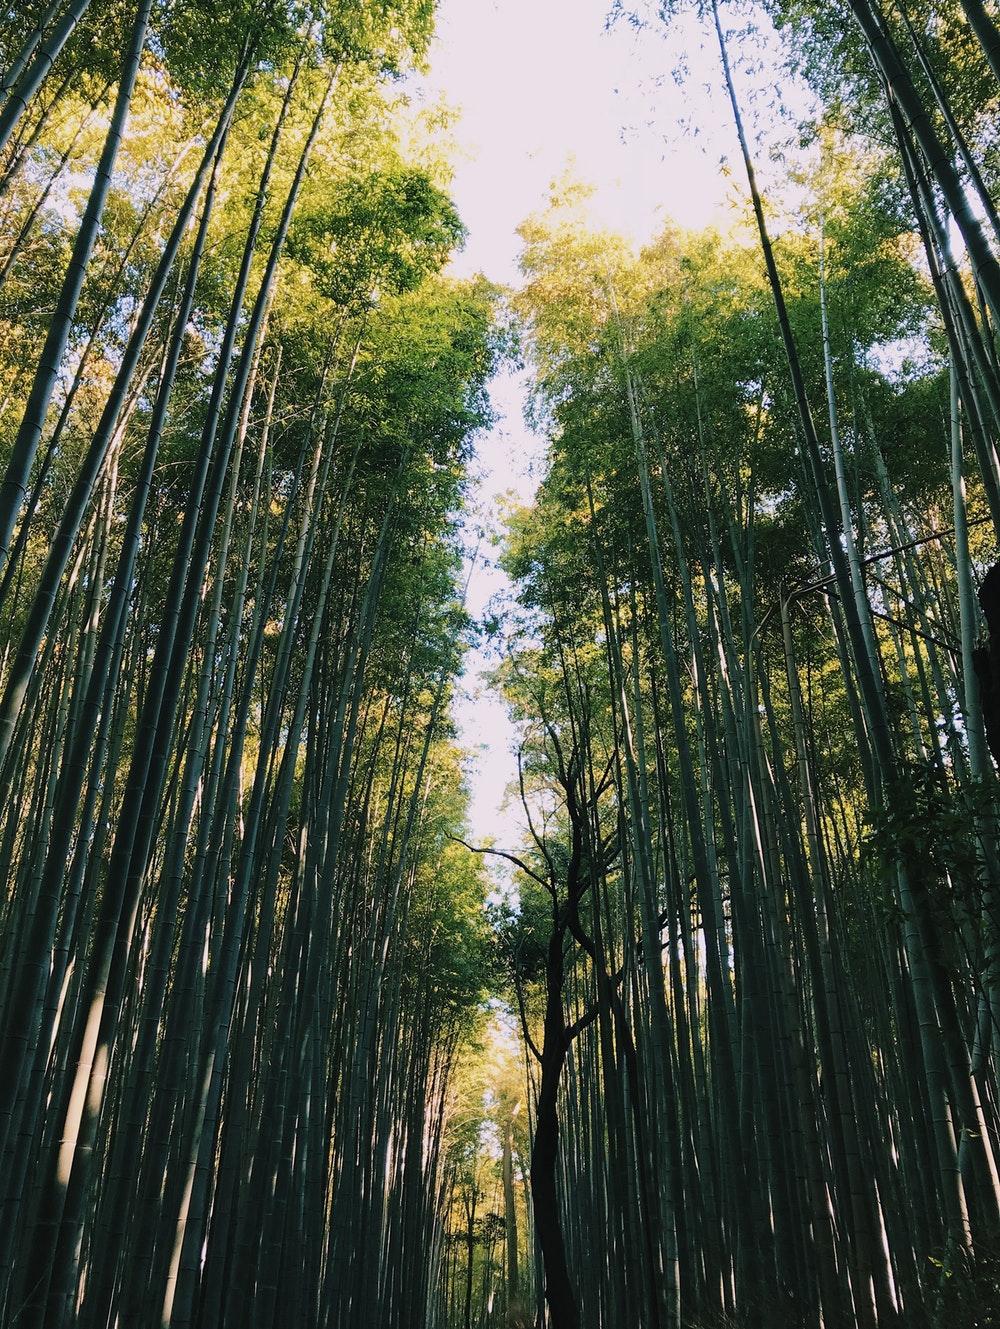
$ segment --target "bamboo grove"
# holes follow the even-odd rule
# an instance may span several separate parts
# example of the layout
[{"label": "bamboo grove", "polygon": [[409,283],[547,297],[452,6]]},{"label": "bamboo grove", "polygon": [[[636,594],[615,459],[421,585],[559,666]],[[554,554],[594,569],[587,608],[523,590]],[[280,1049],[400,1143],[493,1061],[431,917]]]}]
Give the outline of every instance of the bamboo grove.
[{"label": "bamboo grove", "polygon": [[[447,117],[406,96],[434,31],[431,1],[55,0],[0,10],[0,1323],[42,1329],[310,1327],[412,1329],[986,1329],[1000,1317],[1000,428],[999,26],[981,0],[947,0],[923,11],[860,0],[696,8],[737,152],[743,220],[729,235],[667,228],[642,250],[587,226],[585,189],[565,183],[522,229],[522,284],[510,294],[446,270],[465,233],[449,192]],[[535,500],[508,512],[501,556],[513,594],[483,625],[516,732],[523,843],[477,843],[451,704],[469,640],[469,465],[512,316],[533,381],[532,416],[548,447]],[[778,132],[749,96],[760,33],[772,31],[815,110],[775,169]],[[670,5],[614,14],[655,40],[692,18]]]},{"label": "bamboo grove", "polygon": [[460,757],[449,736],[448,702],[465,635],[459,514],[471,437],[488,419],[484,389],[495,351],[490,287],[447,279],[440,270],[463,235],[427,125],[400,106],[393,82],[426,48],[431,16],[423,3],[352,6],[73,4],[4,14],[2,362],[2,752],[3,960],[1,1320],[5,1325],[412,1324],[426,1298],[437,1225],[436,1176],[451,1063],[481,999],[484,883],[447,837],[464,823]]},{"label": "bamboo grove", "polygon": [[[920,15],[863,4],[777,7],[770,13],[819,108],[769,194],[756,173],[777,131],[745,112],[742,80],[765,16],[710,4],[699,12],[738,149],[747,227],[731,237],[667,229],[641,252],[586,226],[580,187],[565,183],[522,229],[524,283],[518,297],[535,377],[535,416],[549,437],[546,471],[534,503],[512,512],[504,559],[517,588],[497,677],[518,724],[526,842],[513,855],[516,886],[495,922],[526,1044],[533,1237],[552,1326],[991,1326],[1000,1312],[996,706],[998,489],[996,181],[997,31],[982,5],[941,6]],[[675,20],[673,7],[631,16],[638,27]],[[486,1230],[477,1278],[492,1287]]]}]

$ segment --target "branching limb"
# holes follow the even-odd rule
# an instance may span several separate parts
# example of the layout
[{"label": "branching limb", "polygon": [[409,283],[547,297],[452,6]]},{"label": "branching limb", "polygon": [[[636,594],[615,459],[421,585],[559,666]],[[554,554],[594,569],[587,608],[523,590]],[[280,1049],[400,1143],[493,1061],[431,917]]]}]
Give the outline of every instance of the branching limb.
[{"label": "branching limb", "polygon": [[543,837],[536,829],[531,813],[525,789],[523,767],[523,748],[519,748],[517,756],[520,796],[530,832],[547,865],[551,880],[555,879],[555,870],[546,844]]},{"label": "branching limb", "polygon": [[460,844],[471,852],[483,855],[491,855],[502,858],[512,863],[528,876],[534,880],[551,894],[553,890],[552,884],[540,876],[529,867],[518,857],[507,852],[489,847],[478,847],[470,844],[460,837],[449,834],[449,839]]},{"label": "branching limb", "polygon": [[522,987],[516,972],[516,966],[512,966],[513,974],[513,984],[517,1001],[520,1020],[526,1045],[540,1065],[542,1061],[542,1054],[530,1032]]},{"label": "branching limb", "polygon": [[[582,1032],[594,1022],[600,1013],[602,1002],[596,1001],[574,1022],[565,1028],[565,1037],[567,1046]],[[615,992],[623,980],[625,975],[624,967],[613,976],[611,983],[611,991]]]}]

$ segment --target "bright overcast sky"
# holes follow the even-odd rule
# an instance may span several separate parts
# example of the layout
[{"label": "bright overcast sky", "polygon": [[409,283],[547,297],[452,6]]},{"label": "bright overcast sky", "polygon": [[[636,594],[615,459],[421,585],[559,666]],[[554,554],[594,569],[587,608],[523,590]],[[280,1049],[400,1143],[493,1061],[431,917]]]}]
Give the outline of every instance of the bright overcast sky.
[{"label": "bright overcast sky", "polygon": [[[600,224],[642,240],[654,233],[658,220],[668,215],[687,227],[725,219],[726,186],[719,173],[719,145],[703,129],[712,118],[712,101],[698,76],[697,27],[693,20],[679,21],[668,38],[659,26],[637,32],[620,23],[609,31],[604,27],[610,0],[441,0],[428,85],[462,113],[457,135],[462,151],[452,192],[471,235],[460,266],[500,281],[516,281],[517,227],[526,215],[544,205],[549,183],[568,168],[597,187],[596,214]],[[670,76],[681,50],[694,54],[694,73],[681,90]],[[682,121],[693,113],[701,123],[699,137],[684,133]],[[705,66],[707,77],[716,78],[710,51]]]},{"label": "bright overcast sky", "polygon": [[[715,52],[699,49],[701,39],[693,18],[676,24],[667,38],[659,28],[635,31],[622,24],[607,32],[604,20],[611,0],[441,0],[425,95],[442,98],[461,113],[455,133],[460,148],[452,194],[470,235],[454,267],[461,275],[480,271],[496,282],[517,283],[518,225],[545,204],[550,183],[568,170],[595,188],[594,222],[643,242],[668,218],[690,228],[731,222],[734,187],[720,169],[720,156],[731,150],[733,136],[727,105],[718,94]],[[471,768],[471,832],[478,841],[490,835],[512,850],[521,837],[517,808],[502,809],[504,790],[515,774],[512,729],[500,700],[482,684],[484,661],[475,651],[468,663],[456,713],[464,746],[480,755]],[[502,374],[492,387],[499,423],[479,444],[478,502],[489,513],[499,493],[512,489],[524,499],[531,495],[530,462],[538,459],[542,445],[523,425],[524,384],[516,375]],[[486,567],[473,575],[468,608],[479,615],[490,595],[504,589],[502,576]],[[682,90],[671,76],[682,52],[688,54],[689,75]],[[687,119],[699,123],[697,136],[684,127]]]}]

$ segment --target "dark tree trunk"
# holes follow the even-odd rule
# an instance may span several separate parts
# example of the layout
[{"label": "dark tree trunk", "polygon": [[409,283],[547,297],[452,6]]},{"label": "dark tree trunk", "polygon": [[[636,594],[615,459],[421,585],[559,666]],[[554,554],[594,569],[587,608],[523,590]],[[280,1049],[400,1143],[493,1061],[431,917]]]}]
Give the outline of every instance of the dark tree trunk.
[{"label": "dark tree trunk", "polygon": [[579,1329],[580,1319],[576,1298],[570,1277],[560,1217],[556,1182],[559,1136],[557,1101],[558,1089],[567,1049],[567,1036],[563,1015],[563,939],[566,925],[557,925],[550,941],[546,972],[547,993],[544,1040],[535,1130],[530,1163],[530,1180],[535,1226],[544,1265],[545,1296],[553,1329]]}]

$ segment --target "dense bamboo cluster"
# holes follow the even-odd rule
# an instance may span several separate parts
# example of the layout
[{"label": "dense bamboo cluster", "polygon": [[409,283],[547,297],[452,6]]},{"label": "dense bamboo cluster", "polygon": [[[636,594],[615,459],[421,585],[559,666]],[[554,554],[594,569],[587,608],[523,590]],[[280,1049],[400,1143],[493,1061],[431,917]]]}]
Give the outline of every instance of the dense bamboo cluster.
[{"label": "dense bamboo cluster", "polygon": [[[523,309],[537,377],[537,414],[549,431],[548,469],[535,503],[513,517],[506,560],[521,597],[500,679],[522,731],[522,795],[530,832],[517,864],[518,897],[498,925],[528,1050],[532,1130],[529,1189],[552,1326],[898,1326],[992,1324],[1000,1304],[1000,1158],[997,785],[995,600],[1000,422],[994,336],[999,235],[975,135],[990,144],[999,89],[983,48],[925,44],[914,28],[855,3],[843,36],[869,120],[827,114],[799,185],[805,200],[776,223],[759,186],[727,37],[730,19],[712,5],[704,16],[736,123],[752,208],[746,242],[668,231],[641,253],[586,227],[571,188],[525,228]],[[825,40],[835,18],[824,7],[784,16],[833,81]],[[476,1267],[485,1298],[494,1275],[484,1250]]]},{"label": "dense bamboo cluster", "polygon": [[438,275],[462,234],[431,149],[402,150],[390,78],[429,37],[424,4],[338,8],[140,4],[20,6],[4,16],[0,264],[0,661],[0,831],[2,946],[0,1322],[24,1326],[421,1324],[430,1294],[439,1221],[439,1159],[451,1065],[483,988],[482,880],[450,839],[465,817],[459,756],[449,741],[448,704],[464,638],[458,515],[471,434],[484,423],[492,350],[490,290]]}]

